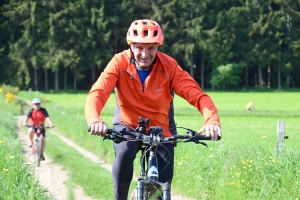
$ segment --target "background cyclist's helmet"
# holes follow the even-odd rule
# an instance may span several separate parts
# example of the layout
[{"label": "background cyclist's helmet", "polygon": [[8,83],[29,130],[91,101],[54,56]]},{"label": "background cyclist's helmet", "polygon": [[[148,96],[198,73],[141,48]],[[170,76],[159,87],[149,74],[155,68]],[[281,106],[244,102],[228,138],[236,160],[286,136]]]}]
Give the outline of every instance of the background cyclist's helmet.
[{"label": "background cyclist's helmet", "polygon": [[162,31],[162,30],[159,24],[155,21],[147,19],[140,19],[142,20],[137,20],[133,22],[132,23],[128,30],[127,35],[127,42],[129,45],[133,43],[156,43],[162,46],[164,39]]},{"label": "background cyclist's helmet", "polygon": [[38,98],[34,98],[32,101],[32,104],[40,104],[41,102],[42,101]]}]

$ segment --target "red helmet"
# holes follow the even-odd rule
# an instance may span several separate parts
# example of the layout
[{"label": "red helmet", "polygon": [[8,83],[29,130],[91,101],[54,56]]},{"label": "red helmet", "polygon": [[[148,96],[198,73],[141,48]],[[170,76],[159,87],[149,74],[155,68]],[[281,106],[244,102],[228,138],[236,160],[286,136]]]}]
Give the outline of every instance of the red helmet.
[{"label": "red helmet", "polygon": [[163,34],[160,25],[156,22],[152,20],[146,19],[140,19],[142,20],[137,20],[133,22],[132,23],[128,30],[127,35],[127,42],[129,45],[133,43],[156,43],[160,45],[162,45],[164,40]]}]

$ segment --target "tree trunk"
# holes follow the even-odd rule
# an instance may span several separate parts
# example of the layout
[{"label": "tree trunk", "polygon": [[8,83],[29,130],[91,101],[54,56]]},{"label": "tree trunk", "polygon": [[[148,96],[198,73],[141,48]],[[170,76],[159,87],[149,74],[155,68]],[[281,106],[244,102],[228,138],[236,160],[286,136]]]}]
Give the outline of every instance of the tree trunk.
[{"label": "tree trunk", "polygon": [[44,79],[45,83],[45,91],[48,91],[48,71],[49,70],[45,69],[45,81]]},{"label": "tree trunk", "polygon": [[262,70],[261,65],[262,64],[258,63],[258,75],[259,89],[263,89],[263,85]]},{"label": "tree trunk", "polygon": [[37,74],[37,70],[38,69],[34,68],[34,86],[36,91],[38,91],[38,87]]},{"label": "tree trunk", "polygon": [[249,70],[248,72],[248,67],[245,67],[245,78],[244,76],[245,82],[245,88],[248,88],[249,86],[249,82],[248,84],[249,79],[248,81],[248,76]]},{"label": "tree trunk", "polygon": [[76,71],[74,69],[74,84],[73,82],[74,86],[74,90],[77,90],[77,80]]},{"label": "tree trunk", "polygon": [[[212,83],[212,90],[215,90],[215,87]],[[214,67],[212,65],[212,74],[214,71]]]},{"label": "tree trunk", "polygon": [[55,90],[59,90],[59,79],[58,68],[55,72]]},{"label": "tree trunk", "polygon": [[204,66],[205,68],[204,63],[204,52],[202,49],[201,54],[201,88],[204,89]]},{"label": "tree trunk", "polygon": [[95,81],[95,75],[96,77],[95,73],[95,69],[93,67],[91,71],[92,71],[92,83],[96,82]]},{"label": "tree trunk", "polygon": [[[190,63],[191,61],[190,65],[191,63],[190,70],[190,74],[193,79],[194,77],[194,68],[193,53],[193,49],[190,56]],[[189,11],[190,16],[190,20],[194,19],[193,18],[193,13],[192,6],[191,4]],[[189,38],[190,41],[192,41],[192,38]]]},{"label": "tree trunk", "polygon": [[193,56],[191,53],[190,60],[191,64],[190,69],[190,75],[193,79],[194,77],[194,69],[193,60]]},{"label": "tree trunk", "polygon": [[270,89],[270,84],[271,86],[270,80],[271,68],[272,67],[268,66],[268,70],[266,71],[268,71],[267,78],[267,88]]},{"label": "tree trunk", "polygon": [[287,75],[286,80],[286,88],[289,89],[290,81],[290,75]]},{"label": "tree trunk", "polygon": [[281,85],[281,69],[280,65],[278,65],[277,78],[277,84],[278,90],[281,90],[282,86]]},{"label": "tree trunk", "polygon": [[67,69],[65,66],[64,71],[64,89],[67,90]]}]

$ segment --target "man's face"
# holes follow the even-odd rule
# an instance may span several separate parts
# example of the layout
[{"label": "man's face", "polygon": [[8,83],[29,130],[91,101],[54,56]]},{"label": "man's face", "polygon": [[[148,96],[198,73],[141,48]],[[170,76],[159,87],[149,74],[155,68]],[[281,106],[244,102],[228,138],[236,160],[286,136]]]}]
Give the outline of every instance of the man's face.
[{"label": "man's face", "polygon": [[33,103],[33,107],[35,110],[39,110],[40,108],[40,103],[35,103],[34,105]]},{"label": "man's face", "polygon": [[135,59],[140,68],[145,69],[147,69],[153,61],[158,50],[158,44],[154,43],[135,43],[131,45],[132,50]]}]

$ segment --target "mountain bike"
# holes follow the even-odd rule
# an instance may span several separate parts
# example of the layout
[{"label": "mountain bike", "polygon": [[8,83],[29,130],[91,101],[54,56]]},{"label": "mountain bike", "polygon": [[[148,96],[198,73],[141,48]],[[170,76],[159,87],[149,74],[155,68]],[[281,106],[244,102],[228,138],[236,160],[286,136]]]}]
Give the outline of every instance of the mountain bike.
[{"label": "mountain bike", "polygon": [[42,130],[43,132],[45,128],[50,128],[52,127],[48,126],[43,127],[43,123],[38,124],[40,125],[35,126],[27,125],[27,127],[32,128],[34,131],[34,138],[32,148],[32,154],[34,154],[34,163],[37,168],[38,166],[39,168],[41,159],[42,153],[42,145],[43,139]]},{"label": "mountain bike", "polygon": [[[211,140],[211,138],[204,135],[197,134],[197,132],[185,127],[175,127],[178,129],[182,129],[186,130],[186,135],[175,135],[168,137],[163,137],[163,131],[161,127],[157,126],[151,126],[147,134],[146,129],[150,121],[149,117],[145,120],[140,116],[138,123],[139,124],[135,131],[126,131],[126,128],[122,128],[122,129],[118,131],[113,129],[108,129],[108,131],[102,140],[113,140],[116,144],[125,141],[135,141],[143,143],[143,147],[142,154],[140,158],[141,169],[136,188],[132,193],[130,199],[133,200],[159,199],[166,200],[170,200],[171,198],[170,184],[167,182],[163,183],[158,181],[159,177],[158,169],[158,165],[156,155],[156,150],[158,146],[164,143],[171,143],[176,144],[181,143],[193,142],[197,144],[201,144],[207,147],[206,143],[202,142],[202,140]],[[147,152],[149,153],[148,160],[146,157]],[[147,160],[147,171],[145,162]],[[218,140],[222,139],[219,135]]]}]

